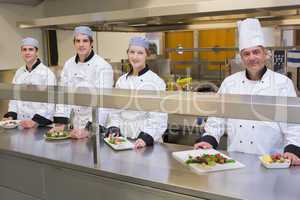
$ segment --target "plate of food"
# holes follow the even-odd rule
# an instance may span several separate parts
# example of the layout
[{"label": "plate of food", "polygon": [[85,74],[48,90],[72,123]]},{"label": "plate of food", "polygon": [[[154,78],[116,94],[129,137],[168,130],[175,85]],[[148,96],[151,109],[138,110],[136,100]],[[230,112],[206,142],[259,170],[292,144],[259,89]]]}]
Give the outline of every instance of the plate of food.
[{"label": "plate of food", "polygon": [[4,128],[9,129],[16,128],[19,124],[20,121],[18,120],[6,120],[4,121],[0,121],[0,126]]},{"label": "plate of food", "polygon": [[245,167],[246,166],[236,160],[233,159],[224,154],[220,153],[220,152],[213,149],[199,149],[197,150],[190,150],[186,151],[174,152],[172,154],[174,158],[183,164],[191,168],[194,172],[202,174],[203,173],[207,172],[211,172],[225,170],[236,169]]},{"label": "plate of food", "polygon": [[285,168],[289,168],[291,163],[290,160],[286,159],[280,154],[275,154],[271,155],[264,155],[259,157],[260,160],[264,167],[272,169]]},{"label": "plate of food", "polygon": [[111,136],[104,138],[104,141],[111,147],[115,150],[124,150],[133,149],[134,145],[129,141],[128,141],[126,137],[116,137]]},{"label": "plate of food", "polygon": [[48,140],[61,140],[68,139],[72,136],[70,136],[70,132],[66,131],[55,131],[51,132],[46,132],[48,133],[44,134],[44,138]]}]

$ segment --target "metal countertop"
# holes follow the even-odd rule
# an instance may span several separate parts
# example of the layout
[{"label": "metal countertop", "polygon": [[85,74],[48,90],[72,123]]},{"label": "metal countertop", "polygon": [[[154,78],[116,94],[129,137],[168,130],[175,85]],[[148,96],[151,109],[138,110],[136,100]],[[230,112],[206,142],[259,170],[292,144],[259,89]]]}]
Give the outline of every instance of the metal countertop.
[{"label": "metal countertop", "polygon": [[100,176],[119,180],[160,189],[207,199],[249,199],[280,200],[284,199],[295,200],[300,198],[299,182],[300,174],[300,167],[294,167],[287,169],[280,169],[272,170],[264,168],[260,163],[257,155],[253,155],[240,153],[228,153],[228,155],[246,165],[243,169],[232,170],[209,173],[201,175],[196,174],[174,159],[171,154],[172,152],[192,149],[192,147],[172,144],[157,144],[153,147],[144,148],[136,151],[132,150],[118,152],[113,150],[101,141],[99,160],[99,165],[94,165],[93,159],[92,144],[90,139],[76,140],[46,141],[43,136],[47,129],[43,128],[23,130],[21,129],[13,129],[9,130],[0,128],[0,153],[28,159],[34,161]]}]

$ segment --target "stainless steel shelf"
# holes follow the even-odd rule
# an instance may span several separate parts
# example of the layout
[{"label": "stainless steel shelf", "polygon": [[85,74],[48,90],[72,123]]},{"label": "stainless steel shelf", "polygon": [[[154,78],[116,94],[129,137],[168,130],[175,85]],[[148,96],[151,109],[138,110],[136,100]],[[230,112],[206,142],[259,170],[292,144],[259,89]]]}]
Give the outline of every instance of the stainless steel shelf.
[{"label": "stainless steel shelf", "polygon": [[0,99],[13,99],[40,102],[44,102],[65,104],[87,106],[95,107],[118,108],[133,110],[138,110],[164,112],[172,114],[179,114],[199,116],[210,116],[231,118],[246,119],[269,121],[286,122],[300,123],[299,112],[300,114],[300,98],[294,97],[257,96],[245,95],[224,95],[208,94],[188,92],[170,92],[142,91],[115,89],[89,90],[85,88],[75,89],[63,87],[53,86],[48,87],[44,86],[26,86],[6,84],[0,84]]},{"label": "stainless steel shelf", "polygon": [[298,9],[300,6],[299,0],[279,1],[281,0],[265,1],[254,0],[252,1],[241,1],[229,0],[225,3],[221,0],[215,0],[211,1],[200,1],[196,3],[169,5],[128,9],[111,11],[52,17],[43,18],[17,23],[18,27],[23,28],[37,28],[60,29],[71,29],[80,24],[90,25],[95,31],[120,31],[145,32],[188,29],[226,28],[232,27],[236,27],[236,21],[240,19],[244,19],[248,17],[260,17],[264,25],[281,26],[291,26],[300,24]]}]

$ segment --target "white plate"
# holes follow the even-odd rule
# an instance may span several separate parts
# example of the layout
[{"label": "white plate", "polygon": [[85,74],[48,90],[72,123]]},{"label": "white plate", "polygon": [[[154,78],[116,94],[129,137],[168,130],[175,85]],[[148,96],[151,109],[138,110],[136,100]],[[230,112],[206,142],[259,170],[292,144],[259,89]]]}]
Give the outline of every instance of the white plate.
[{"label": "white plate", "polygon": [[262,160],[262,156],[259,157],[259,158],[263,166],[270,169],[276,169],[285,168],[289,168],[291,163],[290,164],[290,160],[286,160],[286,162],[282,163],[267,163]]},{"label": "white plate", "polygon": [[245,167],[246,166],[236,160],[235,161],[234,163],[218,164],[212,167],[204,167],[200,164],[195,163],[193,164],[186,164],[186,159],[187,161],[189,156],[197,157],[195,156],[200,156],[204,154],[220,154],[224,157],[230,159],[232,159],[231,158],[213,149],[200,149],[196,150],[190,150],[186,151],[174,152],[172,154],[174,158],[183,164],[189,167],[195,172],[199,174],[202,174],[208,172],[212,172],[226,170],[236,169]]},{"label": "white plate", "polygon": [[134,145],[125,138],[123,137],[118,137],[121,139],[125,139],[126,141],[119,144],[113,144],[109,142],[109,138],[104,138],[104,140],[106,143],[107,144],[115,150],[124,150],[133,149],[134,147]]},{"label": "white plate", "polygon": [[[20,120],[8,120],[4,121],[0,121],[0,126],[7,129],[11,129],[16,128],[19,124]],[[9,122],[12,122],[12,124],[9,124]]]}]

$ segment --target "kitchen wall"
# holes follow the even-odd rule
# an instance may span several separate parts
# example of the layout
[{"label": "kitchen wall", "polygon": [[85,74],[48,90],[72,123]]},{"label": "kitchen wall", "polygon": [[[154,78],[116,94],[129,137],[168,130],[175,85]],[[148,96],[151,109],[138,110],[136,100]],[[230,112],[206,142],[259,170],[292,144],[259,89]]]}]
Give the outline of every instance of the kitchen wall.
[{"label": "kitchen wall", "polygon": [[[44,4],[39,4],[41,5],[35,7],[19,5],[7,4],[0,3],[0,25],[1,29],[0,34],[0,70],[7,69],[17,68],[22,65],[23,65],[23,61],[20,57],[20,46],[19,48],[20,41],[23,37],[30,36],[34,37],[42,43],[42,34],[41,30],[37,29],[23,29],[17,28],[16,23],[18,21],[20,21],[43,16]],[[40,49],[40,57],[42,58],[44,57],[43,53],[43,49]]]},{"label": "kitchen wall", "polygon": [[138,35],[143,36],[146,34],[142,33],[115,33],[103,32],[99,32],[97,36],[98,42],[98,53],[104,58],[109,58],[111,62],[120,62],[121,59],[126,59],[127,57],[126,51],[127,51],[129,39],[133,36]]}]

